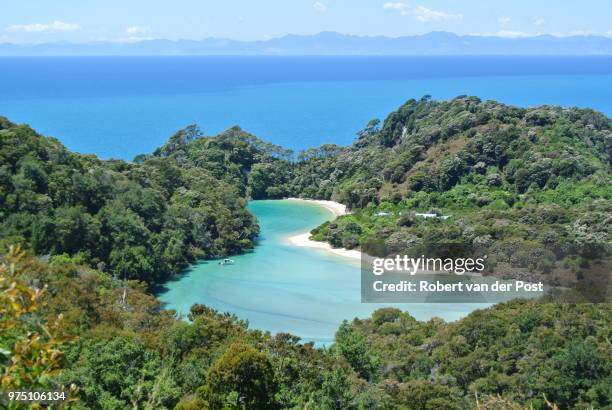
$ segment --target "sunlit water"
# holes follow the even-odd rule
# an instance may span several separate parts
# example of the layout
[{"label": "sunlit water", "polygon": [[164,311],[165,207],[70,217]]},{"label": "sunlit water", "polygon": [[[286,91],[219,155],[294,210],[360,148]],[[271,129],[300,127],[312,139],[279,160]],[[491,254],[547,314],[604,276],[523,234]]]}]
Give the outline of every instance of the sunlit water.
[{"label": "sunlit water", "polygon": [[591,107],[610,115],[612,111],[612,56],[536,57],[451,57],[124,57],[0,58],[0,114],[14,121],[27,123],[43,134],[56,137],[71,150],[130,160],[137,154],[151,152],[164,143],[173,132],[189,124],[198,123],[206,134],[212,135],[236,124],[266,140],[296,150],[332,143],[347,145],[354,141],[355,135],[372,118],[384,118],[406,100],[428,94],[437,99],[447,99],[466,94],[522,106],[546,104]]},{"label": "sunlit water", "polygon": [[[299,336],[305,341],[312,341],[320,345],[330,344],[339,325],[345,319],[368,317],[375,310],[386,305],[361,303],[359,261],[337,256],[325,250],[299,247],[287,243],[286,237],[307,231],[334,217],[329,210],[314,204],[289,201],[254,201],[248,207],[257,216],[263,232],[254,252],[233,257],[234,265],[220,266],[217,261],[205,261],[196,264],[174,280],[168,282],[158,296],[169,309],[176,309],[179,313],[186,314],[193,303],[202,303],[223,312],[229,312],[249,321],[250,327],[269,331],[273,333],[286,332]],[[483,304],[449,304],[416,303],[396,305],[422,321],[435,316],[448,320],[456,320],[466,315],[472,310],[487,306]]]}]

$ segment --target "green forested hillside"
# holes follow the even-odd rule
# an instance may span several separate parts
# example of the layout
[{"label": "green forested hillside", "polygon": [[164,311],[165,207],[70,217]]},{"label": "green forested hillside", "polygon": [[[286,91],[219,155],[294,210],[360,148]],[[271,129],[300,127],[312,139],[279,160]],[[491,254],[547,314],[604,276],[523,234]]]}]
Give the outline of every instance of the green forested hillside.
[{"label": "green forested hillside", "polygon": [[[550,281],[569,282],[594,270],[609,275],[609,267],[592,261],[606,255],[611,226],[611,119],[590,110],[549,107],[522,109],[462,96],[452,101],[411,100],[381,123],[372,120],[351,147],[327,145],[292,155],[235,127],[216,137],[204,137],[195,126],[181,130],[153,154],[140,156],[132,163],[108,161],[69,152],[56,140],[40,136],[30,128],[0,118],[0,244],[3,251],[16,242],[24,245],[29,256],[14,247],[0,259],[0,381],[2,389],[52,389],[70,385],[71,409],[398,409],[422,410],[455,409],[612,409],[612,313],[610,304],[557,304],[518,300],[479,310],[452,324],[435,318],[424,323],[397,309],[380,309],[369,318],[342,323],[332,346],[320,350],[288,334],[270,335],[250,328],[238,318],[195,304],[187,321],[164,309],[146,289],[196,258],[238,252],[250,246],[259,228],[245,208],[247,198],[298,196],[339,200],[349,206],[353,213],[315,229],[314,237],[337,246],[356,247],[382,240],[391,252],[401,252],[406,244],[429,240],[464,242],[489,246],[499,275],[506,266],[521,266],[527,275],[543,275]],[[416,213],[430,211],[450,218],[420,218]]]},{"label": "green forested hillside", "polygon": [[102,161],[93,156],[70,153],[57,140],[43,137],[27,126],[13,124],[0,117],[0,241],[5,244],[20,243],[27,245],[37,255],[51,255],[51,261],[66,258],[104,270],[120,278],[144,280],[151,283],[166,278],[195,259],[235,253],[252,246],[251,241],[258,231],[256,221],[245,209],[246,201],[234,186],[219,180],[209,172],[199,168],[185,166],[170,158],[154,158],[143,164],[132,164],[119,161]]},{"label": "green forested hillside", "polygon": [[[450,243],[485,246],[493,257],[488,265],[498,275],[521,275],[555,284],[572,285],[584,271],[601,271],[603,266],[588,266],[587,260],[609,255],[609,242],[612,231],[612,120],[589,109],[550,107],[523,109],[480,100],[475,97],[460,97],[451,101],[411,100],[389,115],[380,128],[375,120],[362,132],[355,144],[332,155],[319,155],[297,164],[293,188],[296,194],[339,200],[353,209],[353,214],[342,217],[313,231],[315,239],[328,241],[335,246],[352,248],[374,241],[384,242],[389,252],[399,253],[416,244],[425,242]],[[445,217],[424,219],[416,213],[432,213]]]},{"label": "green forested hillside", "polygon": [[[173,317],[137,281],[121,282],[106,273],[65,262],[52,265],[14,252],[1,258],[0,273],[0,376],[3,389],[49,389],[72,385],[73,409],[287,409],[424,410],[485,409],[489,410],[546,409],[604,409],[612,407],[611,304],[568,305],[515,301],[473,312],[465,318],[450,324],[436,318],[423,323],[396,309],[379,309],[371,318],[342,323],[330,349],[317,349],[288,334],[271,335],[248,329],[246,323],[230,315],[218,313],[202,305],[193,305],[188,323]],[[31,301],[23,296],[42,284],[47,286],[41,295]]]},{"label": "green forested hillside", "polygon": [[[412,192],[446,192],[458,185],[470,184],[483,191],[478,205],[487,205],[499,199],[512,207],[514,198],[495,197],[500,191],[520,195],[537,191],[554,189],[565,182],[587,180],[595,184],[608,177],[612,157],[611,120],[602,114],[588,109],[566,108],[547,106],[525,109],[488,101],[483,102],[478,97],[459,97],[450,101],[433,101],[426,97],[419,100],[410,100],[388,116],[381,125],[375,119],[361,132],[355,144],[332,155],[320,155],[299,163],[294,189],[298,192],[320,197],[334,198],[352,207],[362,207],[370,202],[396,201]],[[573,198],[554,198],[555,202],[562,204]]]},{"label": "green forested hillside", "polygon": [[[465,96],[448,101],[432,101],[428,97],[409,101],[381,122],[372,120],[349,148],[329,144],[306,150],[290,161],[290,152],[263,142],[236,127],[216,137],[201,137],[193,127],[180,132],[152,156],[167,156],[180,162],[205,170],[237,187],[243,193],[255,199],[294,196],[335,200],[346,204],[353,212],[312,231],[315,239],[330,242],[333,246],[350,248],[380,242],[392,253],[400,253],[419,243],[459,243],[486,248],[490,257],[488,267],[497,276],[520,276],[553,284],[572,285],[583,275],[600,274],[605,265],[590,266],[588,260],[609,257],[609,239],[612,232],[612,120],[590,109],[566,108],[547,106],[525,109]],[[416,213],[432,213],[449,218],[421,218]]]},{"label": "green forested hillside", "polygon": [[224,181],[237,188],[241,195],[252,199],[281,198],[290,194],[290,184],[292,165],[290,161],[293,155],[292,151],[261,140],[237,127],[233,127],[222,133],[213,137],[204,136],[196,126],[192,125],[176,133],[161,147],[154,151],[153,155],[141,155],[136,158],[136,162],[147,163],[156,158],[169,158],[186,167],[202,169],[217,179]]}]

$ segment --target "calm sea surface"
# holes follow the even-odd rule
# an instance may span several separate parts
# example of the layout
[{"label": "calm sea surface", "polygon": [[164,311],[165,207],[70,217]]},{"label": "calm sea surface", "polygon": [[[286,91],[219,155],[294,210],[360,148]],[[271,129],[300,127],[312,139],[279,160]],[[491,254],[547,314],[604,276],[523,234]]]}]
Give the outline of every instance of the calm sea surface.
[{"label": "calm sea surface", "polygon": [[442,100],[466,93],[522,106],[546,104],[592,107],[612,116],[612,57],[137,57],[65,57],[61,58],[0,58],[0,114],[20,123],[27,123],[44,134],[57,137],[70,149],[107,158],[132,159],[136,154],[150,152],[163,143],[174,131],[195,122],[208,134],[214,134],[236,124],[265,139],[297,150],[326,143],[350,144],[356,132],[372,118],[383,118],[407,99],[429,95]]}]

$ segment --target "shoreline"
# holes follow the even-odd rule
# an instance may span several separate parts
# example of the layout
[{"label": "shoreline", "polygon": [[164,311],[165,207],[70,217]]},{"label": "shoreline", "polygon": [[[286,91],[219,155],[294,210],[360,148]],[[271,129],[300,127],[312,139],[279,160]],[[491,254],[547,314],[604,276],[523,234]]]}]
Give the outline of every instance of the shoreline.
[{"label": "shoreline", "polygon": [[306,202],[316,204],[325,208],[334,214],[336,217],[348,214],[349,213],[346,209],[346,205],[334,201],[326,200],[320,200],[299,198],[292,197],[284,199],[288,201],[293,201]]},{"label": "shoreline", "polygon": [[[316,241],[310,239],[310,231],[298,234],[286,238],[289,243],[295,246],[322,249],[339,256],[360,260],[363,254],[358,250],[351,250],[344,248],[333,248],[329,243]],[[347,214],[346,206],[337,202],[326,200],[318,200],[298,198],[288,198],[285,200],[307,202],[312,203],[323,207],[333,213],[336,217]]]},{"label": "shoreline", "polygon": [[[361,251],[355,249],[351,250],[344,248],[334,248],[327,242],[315,241],[310,239],[310,231],[286,237],[286,240],[293,246],[321,249],[339,256],[355,260],[361,260],[363,255]],[[318,200],[298,198],[286,198],[285,200],[308,202],[324,207],[333,213],[336,217],[348,214],[346,210],[346,206],[337,202],[326,200]],[[467,272],[463,275],[471,277],[485,277],[481,273],[473,272]],[[369,260],[373,259],[374,257],[367,255],[366,256]],[[435,272],[435,274],[445,274],[445,272]],[[417,272],[417,274],[421,274],[424,272]]]},{"label": "shoreline", "polygon": [[342,256],[347,258],[360,260],[362,253],[357,250],[351,250],[344,248],[333,248],[329,243],[325,242],[314,241],[310,239],[310,232],[304,233],[288,237],[287,239],[289,243],[295,246],[322,249],[339,256]]}]

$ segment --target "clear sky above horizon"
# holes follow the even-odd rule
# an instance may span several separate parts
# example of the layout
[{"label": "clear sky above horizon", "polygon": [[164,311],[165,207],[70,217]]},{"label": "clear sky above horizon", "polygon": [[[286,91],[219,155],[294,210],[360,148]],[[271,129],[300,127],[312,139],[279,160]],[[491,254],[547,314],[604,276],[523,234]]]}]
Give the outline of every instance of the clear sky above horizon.
[{"label": "clear sky above horizon", "polygon": [[16,43],[116,41],[130,42],[153,38],[198,40],[210,37],[220,37],[244,40],[260,40],[291,34],[311,34],[323,31],[335,31],[347,34],[399,36],[421,34],[432,31],[446,31],[462,34],[495,35],[505,37],[515,37],[549,34],[565,36],[570,35],[592,34],[612,36],[612,2],[608,0],[585,0],[580,2],[551,0],[515,0],[497,1],[475,0],[388,0],[235,0],[223,1],[201,0],[27,0],[3,0],[0,15],[0,42]]}]

